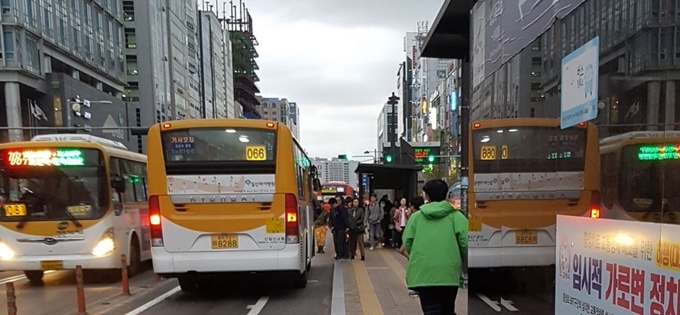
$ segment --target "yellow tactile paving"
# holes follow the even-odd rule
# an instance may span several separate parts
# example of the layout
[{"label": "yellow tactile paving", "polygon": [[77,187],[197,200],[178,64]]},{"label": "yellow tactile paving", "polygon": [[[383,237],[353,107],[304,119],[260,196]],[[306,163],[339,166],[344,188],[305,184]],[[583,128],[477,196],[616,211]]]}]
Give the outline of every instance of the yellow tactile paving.
[{"label": "yellow tactile paving", "polygon": [[360,299],[361,308],[364,315],[384,315],[383,310],[376,294],[372,283],[369,277],[366,267],[362,261],[354,260],[352,262]]},{"label": "yellow tactile paving", "polygon": [[379,250],[380,253],[383,258],[387,263],[392,270],[402,282],[406,285],[406,271],[400,263],[396,260],[392,254],[391,254],[386,250]]}]

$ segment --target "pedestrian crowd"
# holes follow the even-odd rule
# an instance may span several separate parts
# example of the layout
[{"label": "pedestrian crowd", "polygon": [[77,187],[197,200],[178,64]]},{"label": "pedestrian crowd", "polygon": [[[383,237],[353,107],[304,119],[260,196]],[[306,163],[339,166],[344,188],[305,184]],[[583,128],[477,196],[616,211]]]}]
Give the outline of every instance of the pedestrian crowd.
[{"label": "pedestrian crowd", "polygon": [[326,237],[330,229],[333,240],[336,261],[349,261],[359,257],[362,262],[366,257],[364,245],[367,237],[370,252],[378,248],[394,248],[409,259],[406,276],[406,281],[412,297],[419,297],[422,310],[425,315],[445,315],[455,314],[455,302],[459,287],[463,284],[462,275],[467,258],[468,224],[467,217],[447,200],[448,186],[443,180],[431,180],[422,187],[422,195],[410,199],[402,198],[392,203],[385,194],[379,201],[374,193],[370,195],[370,200],[364,203],[358,198],[339,196],[317,204],[314,225],[317,248],[317,253],[325,253]]}]

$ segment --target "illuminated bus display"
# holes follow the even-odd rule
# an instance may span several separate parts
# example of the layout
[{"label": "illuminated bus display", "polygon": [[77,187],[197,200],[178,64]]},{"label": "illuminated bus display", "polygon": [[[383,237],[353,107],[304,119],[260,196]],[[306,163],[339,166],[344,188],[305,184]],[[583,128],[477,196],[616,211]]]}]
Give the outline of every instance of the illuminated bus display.
[{"label": "illuminated bus display", "polygon": [[11,167],[20,166],[85,166],[85,159],[82,150],[76,149],[28,149],[26,150],[8,150],[5,155],[6,165]]},{"label": "illuminated bus display", "polygon": [[639,147],[638,154],[638,159],[642,161],[643,160],[653,161],[656,160],[676,160],[680,159],[680,145],[666,144],[668,145],[644,145]]}]

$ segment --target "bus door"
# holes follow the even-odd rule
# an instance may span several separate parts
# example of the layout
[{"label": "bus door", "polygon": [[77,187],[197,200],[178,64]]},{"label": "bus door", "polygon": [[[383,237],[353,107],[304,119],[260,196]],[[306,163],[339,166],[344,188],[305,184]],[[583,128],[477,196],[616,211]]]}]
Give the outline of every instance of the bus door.
[{"label": "bus door", "polygon": [[281,250],[286,244],[285,208],[297,208],[297,197],[293,194],[276,193],[276,132],[272,130],[246,129],[203,128],[187,130],[169,130],[162,134],[167,175],[167,194],[157,202],[164,219],[162,229],[165,249],[170,252]]}]

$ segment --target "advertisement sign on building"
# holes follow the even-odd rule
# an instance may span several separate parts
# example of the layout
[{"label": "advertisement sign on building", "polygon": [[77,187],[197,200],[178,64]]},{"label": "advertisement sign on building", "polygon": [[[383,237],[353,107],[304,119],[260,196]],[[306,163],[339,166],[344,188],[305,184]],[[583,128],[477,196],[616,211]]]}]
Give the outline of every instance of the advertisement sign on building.
[{"label": "advertisement sign on building", "polygon": [[489,76],[497,70],[505,63],[530,44],[550,27],[556,18],[562,19],[586,0],[552,0],[548,1],[540,0],[483,0],[476,3],[472,10],[473,38],[473,58],[472,65],[473,87],[477,86],[485,78]]},{"label": "advertisement sign on building", "polygon": [[598,110],[599,62],[599,37],[594,38],[562,59],[561,78],[561,129],[570,127],[579,123],[588,121],[597,117]]},{"label": "advertisement sign on building", "polygon": [[676,225],[567,216],[557,216],[555,314],[680,314],[680,254],[680,226]]}]

